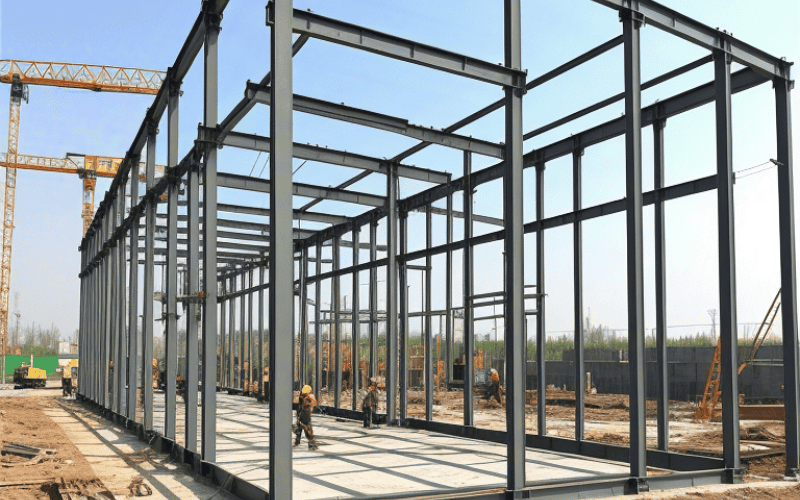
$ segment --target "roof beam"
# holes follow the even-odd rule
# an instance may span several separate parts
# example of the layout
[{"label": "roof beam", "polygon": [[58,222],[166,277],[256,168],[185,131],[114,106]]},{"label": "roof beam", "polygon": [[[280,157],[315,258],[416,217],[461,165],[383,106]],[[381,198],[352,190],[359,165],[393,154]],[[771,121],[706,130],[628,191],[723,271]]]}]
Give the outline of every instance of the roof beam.
[{"label": "roof beam", "polygon": [[[293,99],[294,110],[301,112],[356,124],[402,135],[430,143],[501,159],[504,157],[504,148],[499,144],[443,131],[411,124],[405,119],[309,97],[295,94]],[[257,102],[266,105],[271,105],[271,88],[251,83],[247,85],[246,95]]]},{"label": "roof beam", "polygon": [[[366,170],[374,172],[386,173],[389,160],[373,158],[368,156],[343,151],[304,144],[293,143],[293,154],[295,158]],[[220,144],[222,145],[263,152],[271,152],[271,141],[269,137],[235,132],[231,132],[221,139]],[[397,165],[398,176],[438,184],[444,184],[451,178],[450,174],[408,165]]]},{"label": "roof beam", "polygon": [[[385,204],[385,197],[369,194],[328,187],[329,188],[297,183],[293,183],[293,194],[297,196],[316,198],[324,198],[330,200],[382,208]],[[222,187],[266,193],[270,193],[271,185],[269,180],[227,173],[217,173],[218,186]]]},{"label": "roof beam", "polygon": [[[298,210],[294,210],[294,219],[329,224],[339,224],[348,222],[348,217],[316,212],[302,212]],[[256,207],[252,207],[218,203],[218,212],[238,213],[252,215],[269,217],[270,213],[269,209]]]},{"label": "roof beam", "polygon": [[752,46],[734,38],[731,34],[714,29],[680,13],[651,0],[638,0],[634,2],[627,0],[592,0],[598,3],[618,11],[623,10],[628,10],[644,17],[646,24],[655,26],[662,30],[713,51],[722,51],[730,55],[734,61],[751,68],[765,76],[772,78],[777,77],[789,80],[789,69],[792,63],[780,59]]},{"label": "roof beam", "polygon": [[[525,72],[441,49],[319,15],[311,12],[294,9],[292,26],[293,32],[370,52],[387,57],[436,69],[485,82],[502,86],[523,87],[525,83]],[[273,26],[274,5],[271,0],[267,5],[267,24]]]}]

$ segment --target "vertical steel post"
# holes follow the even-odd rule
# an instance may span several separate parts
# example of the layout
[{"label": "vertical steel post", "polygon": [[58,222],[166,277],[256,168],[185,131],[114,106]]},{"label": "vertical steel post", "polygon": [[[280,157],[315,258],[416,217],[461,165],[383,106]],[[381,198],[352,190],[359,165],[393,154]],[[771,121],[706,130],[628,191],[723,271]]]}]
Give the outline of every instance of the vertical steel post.
[{"label": "vertical steel post", "polygon": [[300,362],[300,369],[299,380],[301,387],[307,384],[308,346],[308,286],[307,282],[308,270],[308,248],[304,246],[301,250],[300,265]]},{"label": "vertical steel post", "polygon": [[[145,231],[145,258],[143,304],[143,313],[142,317],[144,333],[143,338],[143,355],[142,364],[144,421],[143,423],[145,432],[153,431],[153,372],[152,368],[153,352],[154,294],[154,246],[155,226],[157,206],[154,200],[148,199],[146,206]],[[146,155],[146,188],[148,192],[154,185],[157,124],[151,122],[148,126],[148,133]]]},{"label": "vertical steel post", "polygon": [[[228,313],[229,319],[228,375],[229,382],[228,387],[234,390],[237,386],[237,373],[235,359],[236,361],[236,351],[237,347],[236,338],[236,298],[229,299],[229,309]],[[233,294],[236,290],[236,277],[235,275],[228,278],[230,290]]]},{"label": "vertical steel post", "polygon": [[[523,175],[522,101],[524,81],[516,87],[505,87],[505,147],[504,198],[505,300],[504,308],[505,318],[506,373],[507,473],[507,489],[513,491],[523,489],[525,485],[525,358],[526,339],[524,328],[525,313],[524,292]],[[521,23],[520,0],[504,0],[504,35],[505,67],[521,70]]]},{"label": "vertical steel post", "polygon": [[398,188],[397,165],[393,164],[389,166],[387,178],[387,272],[386,276],[387,286],[386,300],[387,322],[386,333],[387,339],[386,368],[387,421],[392,424],[396,423],[397,415],[396,409],[398,357],[398,335],[397,294],[398,277],[397,266],[397,198]]},{"label": "vertical steel post", "polygon": [[[239,380],[239,384],[238,388],[242,391],[242,393],[246,392],[246,379],[247,374],[244,366],[245,362],[246,348],[246,295],[239,296],[239,330],[238,334],[239,342],[239,361],[238,366]],[[241,285],[241,290],[244,292],[247,288],[245,269],[241,266],[239,268],[240,271],[239,278]]]},{"label": "vertical steel post", "polygon": [[408,297],[408,274],[407,263],[405,259],[408,249],[408,212],[400,211],[400,222],[399,251],[403,258],[399,265],[399,384],[399,416],[400,424],[404,426],[407,416],[408,396],[409,354],[408,350],[409,334]]},{"label": "vertical steel post", "polygon": [[[131,223],[130,234],[130,267],[129,274],[130,282],[129,291],[128,328],[129,332],[128,355],[128,386],[126,416],[132,421],[136,421],[136,405],[138,385],[138,372],[139,368],[138,351],[140,343],[140,330],[138,326],[138,263],[139,217],[134,217]],[[134,155],[131,162],[129,181],[131,185],[131,209],[137,206],[139,195],[139,155]]]},{"label": "vertical steel post", "polygon": [[321,273],[322,257],[322,242],[318,240],[316,243],[315,256],[316,254],[315,275],[315,279],[314,283],[315,291],[315,315],[314,319],[315,325],[315,358],[314,393],[319,396],[321,385],[321,364],[322,358],[321,354],[322,346],[322,338],[321,313],[321,281],[318,279]]},{"label": "vertical steel post", "polygon": [[725,467],[735,475],[740,467],[738,393],[738,346],[736,296],[734,218],[732,155],[730,57],[720,50],[714,54],[716,108],[716,139],[718,198],[719,256],[721,370],[721,376],[723,439],[723,458]]},{"label": "vertical steel post", "polygon": [[[252,393],[253,375],[254,370],[253,359],[253,350],[254,346],[253,341],[253,304],[254,294],[252,291],[247,294],[247,299],[248,303],[247,308],[248,336],[247,335],[248,343],[247,349],[248,355],[248,368],[247,379],[249,383],[247,390],[248,393]],[[254,286],[254,272],[252,268],[248,272],[248,285],[250,289]]]},{"label": "vertical steel post", "polygon": [[199,350],[199,266],[200,254],[199,231],[199,197],[199,165],[194,160],[188,172],[187,187],[187,276],[189,301],[187,315],[187,343],[186,347],[187,385],[187,394],[185,406],[185,446],[187,450],[198,452],[197,440],[198,394],[200,377],[199,370]]},{"label": "vertical steel post", "polygon": [[[177,282],[178,212],[179,178],[173,177],[170,169],[166,174],[171,176],[167,194],[167,265],[166,288],[165,292],[167,297],[166,340],[166,381],[165,404],[165,437],[174,440],[176,436],[176,404],[178,345],[177,302],[178,287]],[[168,129],[167,160],[168,168],[172,169],[178,166],[179,101],[180,83],[171,78],[167,82],[169,86],[168,111]]]},{"label": "vertical steel post", "polygon": [[[258,390],[259,398],[263,399],[265,395],[265,390],[263,381],[264,369],[263,363],[264,359],[264,291],[261,287],[258,292],[258,341],[259,345],[258,354]],[[266,269],[264,265],[259,265],[259,284],[262,285],[265,283],[265,277]]]},{"label": "vertical steel post", "polygon": [[[79,314],[79,325],[77,341],[78,343],[78,354],[79,366],[87,366],[86,357],[86,351],[84,347],[86,345],[86,307],[87,303],[86,282],[86,271],[87,249],[85,243],[79,248],[80,252],[80,291]],[[6,371],[4,356],[2,369],[2,383],[5,384],[6,380],[5,371]],[[85,395],[85,393],[79,385],[77,394]],[[1,354],[5,356],[5,351]]]},{"label": "vertical steel post", "polygon": [[664,129],[666,122],[663,118],[653,121],[654,145],[654,184],[655,200],[654,204],[655,240],[655,282],[656,304],[656,347],[657,369],[656,383],[657,389],[657,418],[658,450],[669,451],[669,382],[668,375],[666,301],[666,270],[665,219],[664,202],[661,197],[660,189],[665,187],[664,164],[665,166]]},{"label": "vertical steel post", "polygon": [[[226,385],[227,365],[227,351],[228,345],[227,338],[228,334],[227,330],[228,306],[230,299],[224,298],[220,303],[220,315],[219,319],[220,337],[220,350],[219,373],[220,382],[219,383],[220,389],[230,387]],[[228,282],[227,277],[222,279],[221,288],[221,292],[225,298],[231,292],[227,286]]]},{"label": "vertical steel post", "polygon": [[107,260],[109,267],[109,293],[110,297],[109,308],[109,323],[110,347],[109,358],[112,362],[113,369],[109,378],[109,391],[113,396],[109,403],[109,407],[114,413],[118,413],[119,409],[118,402],[118,390],[117,392],[119,369],[118,348],[119,340],[117,296],[119,292],[116,285],[116,272],[117,268],[116,257],[116,247],[118,243],[113,237],[118,224],[117,218],[119,213],[118,206],[119,195],[118,192],[112,202],[110,216],[110,236],[111,236],[109,252]]},{"label": "vertical steel post", "polygon": [[[445,390],[448,390],[448,385],[452,379],[453,352],[453,317],[452,313],[453,263],[453,254],[452,250],[449,246],[446,255],[445,300],[446,317],[445,336],[446,345],[445,350]],[[451,193],[447,198],[446,242],[449,245],[453,243],[453,196]]]},{"label": "vertical steel post", "polygon": [[640,31],[641,21],[631,11],[623,11],[620,15],[623,26],[625,79],[626,161],[627,276],[629,365],[630,373],[630,465],[631,482],[637,489],[647,475],[646,466],[645,417],[644,324],[643,255],[641,129],[640,45]]},{"label": "vertical steel post", "polygon": [[[102,256],[101,264],[103,285],[102,290],[102,300],[103,318],[101,336],[103,371],[102,382],[103,390],[101,404],[105,409],[111,409],[111,398],[110,389],[112,385],[111,375],[110,356],[112,345],[111,341],[113,334],[111,330],[113,322],[110,307],[112,300],[112,278],[111,274],[112,268],[109,250],[104,250]],[[112,202],[109,207],[103,218],[104,226],[103,243],[108,241],[113,228],[114,214],[114,207]]]},{"label": "vertical steel post", "polygon": [[[426,265],[424,286],[425,294],[423,306],[424,320],[424,357],[425,367],[424,371],[425,379],[425,419],[429,421],[432,420],[433,393],[434,377],[434,355],[431,312],[432,306],[431,296],[432,284],[432,256],[428,253],[425,258]],[[432,214],[429,204],[426,208],[426,249],[429,250],[432,246]]]},{"label": "vertical steel post", "polygon": [[[360,368],[359,364],[360,358],[360,296],[359,271],[354,271],[352,275],[352,288],[353,292],[352,305],[352,351],[351,349],[352,359],[351,363],[352,369],[351,377],[352,393],[352,407],[353,411],[357,411],[357,397],[360,379]],[[360,226],[354,223],[353,230],[353,254],[352,265],[354,268],[359,265],[360,237]]]},{"label": "vertical steel post", "polygon": [[797,301],[793,174],[792,133],[790,92],[792,87],[788,64],[785,70],[786,78],[774,80],[776,103],[778,182],[781,273],[781,290],[783,337],[785,430],[786,438],[786,475],[795,477],[800,472],[798,434],[800,387],[798,380],[798,361],[800,357],[798,350],[798,326]]},{"label": "vertical steel post", "polygon": [[464,426],[469,427],[474,427],[473,406],[474,358],[474,345],[472,296],[474,288],[473,271],[472,221],[473,209],[473,192],[471,175],[472,159],[471,152],[464,150],[463,173],[464,246],[463,253],[463,331],[464,365],[464,408],[463,412]]},{"label": "vertical steel post", "polygon": [[[574,317],[575,385],[575,441],[580,441],[584,440],[585,393],[587,389],[585,381],[584,346],[583,311],[583,283],[582,222],[577,219],[573,226]],[[584,153],[584,149],[577,145],[573,153],[573,210],[577,213],[582,207],[582,157]]]},{"label": "vertical steel post", "polygon": [[[545,238],[544,229],[541,225],[536,232],[536,288],[537,292],[536,339],[537,398],[537,433],[541,436],[546,435],[546,355],[545,351],[546,339],[546,315],[545,252]],[[536,220],[541,222],[544,218],[544,181],[545,163],[540,163],[535,166],[536,170]]]},{"label": "vertical steel post", "polygon": [[[340,299],[341,294],[340,285],[340,278],[338,274],[332,278],[332,291],[331,306],[333,309],[333,340],[332,338],[334,361],[333,365],[334,405],[338,409],[340,406],[341,400],[342,378],[342,356],[341,333],[341,319],[340,312],[341,308]],[[340,267],[340,255],[341,241],[339,235],[333,239],[333,271],[339,271]]]},{"label": "vertical steel post", "polygon": [[374,264],[377,258],[377,221],[373,220],[370,224],[370,260],[373,264],[370,268],[369,275],[369,314],[370,318],[369,331],[369,371],[370,377],[377,377],[378,371],[378,323],[377,314],[378,310],[377,291],[377,270]]},{"label": "vertical steel post", "polygon": [[293,255],[292,171],[293,143],[292,36],[293,0],[276,0],[270,4],[274,18],[271,33],[271,57],[273,101],[270,110],[271,150],[270,175],[272,186],[270,197],[270,276],[269,280],[270,386],[269,498],[292,499],[292,450],[290,441],[292,414],[292,360],[293,333],[292,326],[293,314],[285,314],[293,309],[294,270]]},{"label": "vertical steel post", "polygon": [[[127,349],[126,304],[127,300],[126,289],[126,274],[125,261],[126,251],[125,246],[126,238],[124,233],[119,241],[117,248],[117,271],[118,281],[116,285],[119,291],[118,298],[118,305],[119,309],[118,320],[119,336],[120,340],[118,348],[119,352],[118,358],[119,362],[118,368],[119,372],[117,391],[118,397],[118,413],[123,416],[127,415],[127,410],[126,405],[127,399],[126,388],[128,375],[127,356]],[[120,186],[120,219],[125,220],[125,195],[127,182],[123,181]]]}]

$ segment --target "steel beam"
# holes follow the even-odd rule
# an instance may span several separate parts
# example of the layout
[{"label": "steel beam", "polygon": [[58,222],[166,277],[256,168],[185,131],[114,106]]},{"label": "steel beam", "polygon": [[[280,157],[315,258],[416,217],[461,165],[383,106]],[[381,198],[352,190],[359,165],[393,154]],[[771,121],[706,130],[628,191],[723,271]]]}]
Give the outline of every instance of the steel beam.
[{"label": "steel beam", "polygon": [[[314,306],[315,310],[314,317],[315,341],[315,364],[314,387],[314,393],[319,395],[321,387],[321,378],[322,374],[321,370],[322,330],[320,326],[321,316],[321,281],[314,281],[315,293],[315,302]],[[317,277],[321,274],[322,254],[322,243],[318,242],[315,249],[316,264],[314,276]]]},{"label": "steel beam", "polygon": [[657,391],[657,419],[658,449],[665,451],[669,451],[669,389],[667,343],[667,322],[666,315],[667,307],[665,230],[666,226],[664,204],[661,199],[659,190],[665,187],[665,161],[664,134],[665,120],[657,120],[653,123],[654,143],[654,196],[655,274],[656,316],[656,347],[657,369],[656,383]]},{"label": "steel beam", "polygon": [[[574,284],[574,325],[575,377],[575,439],[578,443],[584,439],[585,424],[585,393],[587,389],[585,379],[584,348],[583,308],[583,250],[582,227],[581,221],[576,221],[573,225],[573,262]],[[582,157],[585,151],[577,145],[573,155],[573,211],[578,212],[582,206]]]},{"label": "steel beam", "polygon": [[300,303],[300,342],[299,359],[300,371],[298,379],[301,386],[307,385],[307,367],[308,361],[307,357],[308,351],[308,305],[307,301],[308,297],[307,283],[308,267],[308,248],[301,249],[299,281]]},{"label": "steel beam", "polygon": [[226,278],[220,279],[223,296],[221,298],[219,306],[220,308],[219,325],[220,345],[219,378],[218,387],[227,388],[226,374],[228,339],[229,333],[226,331],[228,326],[228,306],[230,301],[225,299],[229,292]]},{"label": "steel beam", "polygon": [[246,281],[246,275],[243,269],[239,277],[243,294],[239,297],[239,328],[238,332],[239,346],[238,366],[239,380],[239,385],[236,387],[244,393],[246,390],[246,383],[247,373],[244,367],[246,352],[247,348],[246,335],[246,299],[248,295],[248,287]]},{"label": "steel beam", "polygon": [[[341,295],[340,282],[340,275],[338,274],[332,278],[332,289],[331,306],[333,310],[333,319],[334,323],[333,327],[332,342],[334,360],[333,367],[334,403],[334,407],[339,408],[341,403],[342,377],[341,313],[341,308],[340,299]],[[341,260],[340,255],[340,238],[336,237],[333,241],[332,253],[333,255],[333,271],[340,271],[340,264]]]},{"label": "steel beam", "polygon": [[[258,394],[260,398],[264,398],[266,391],[264,385],[264,368],[263,364],[264,356],[264,341],[265,337],[264,320],[264,288],[259,286],[258,295],[258,342],[259,346],[258,355]],[[266,281],[266,267],[262,265],[258,267],[259,271],[259,285],[264,285]]]},{"label": "steel beam", "polygon": [[720,327],[721,359],[720,369],[723,434],[723,458],[726,468],[736,474],[740,466],[738,399],[738,344],[736,294],[735,255],[732,154],[731,107],[731,77],[730,72],[731,58],[723,50],[715,53],[715,97],[718,213],[720,310]]},{"label": "steel beam", "polygon": [[[510,86],[522,89],[525,83],[525,72],[462,55],[348,23],[329,18],[307,11],[296,9],[293,16],[293,32],[363,50],[387,57],[436,69],[485,82],[503,86]],[[270,1],[267,6],[267,16],[268,24],[272,23],[275,1]]]},{"label": "steel beam", "polygon": [[[186,358],[187,372],[187,395],[185,407],[185,448],[195,452],[202,452],[197,444],[198,410],[198,390],[200,379],[199,370],[187,369],[199,365],[200,361],[199,352],[199,324],[198,315],[199,305],[193,301],[189,303],[186,317],[187,331]],[[194,165],[188,172],[186,192],[187,196],[188,237],[187,260],[188,269],[187,274],[188,295],[195,296],[200,293],[199,280],[200,245],[199,241],[200,221],[199,203],[200,197],[200,186],[198,168]]]},{"label": "steel beam", "polygon": [[[347,122],[394,133],[431,143],[501,159],[504,153],[502,145],[483,140],[431,128],[410,124],[408,120],[332,102],[296,94],[293,101],[295,111]],[[262,104],[271,105],[271,92],[269,87],[249,83],[246,92],[246,96]]]},{"label": "steel beam", "polygon": [[[250,382],[245,392],[249,393],[252,392],[253,374],[253,336],[253,292],[247,293],[247,357],[248,367],[246,379]],[[247,274],[249,284],[251,288],[254,286],[254,275],[253,268],[250,268]]]},{"label": "steel beam", "polygon": [[[452,299],[452,291],[453,285],[452,274],[453,258],[452,249],[447,251],[446,255],[445,298],[446,319],[445,336],[446,343],[445,352],[445,384],[449,384],[452,380],[453,348]],[[446,222],[446,242],[449,246],[453,241],[453,197],[451,195],[447,197]]]},{"label": "steel beam", "polygon": [[[116,284],[119,291],[118,296],[118,325],[120,342],[118,348],[119,352],[118,356],[119,362],[117,366],[119,371],[117,391],[118,399],[118,412],[122,415],[127,415],[127,397],[126,390],[128,382],[128,369],[127,362],[128,352],[127,348],[128,336],[127,320],[126,316],[127,310],[126,305],[127,299],[126,270],[125,266],[126,260],[125,236],[123,235],[120,239],[116,248],[117,252],[117,274],[118,280]],[[125,208],[125,196],[119,196],[120,209],[119,214],[120,220],[124,220]],[[120,186],[120,193],[126,193],[126,182],[122,182]]]},{"label": "steel beam", "polygon": [[[382,207],[385,203],[384,197],[375,195],[333,188],[329,188],[304,184],[293,183],[289,193],[303,197],[319,197],[334,201],[377,207]],[[264,193],[271,193],[272,180],[261,179],[226,173],[218,173],[218,187],[238,189]]]},{"label": "steel beam", "polygon": [[[354,153],[304,144],[293,143],[293,153],[295,158],[353,168],[386,174],[388,161]],[[230,133],[221,141],[221,145],[262,152],[270,152],[272,148],[270,137],[241,133]],[[438,184],[449,182],[449,175],[443,172],[407,165],[398,165],[398,176]]]},{"label": "steel beam", "polygon": [[270,165],[270,178],[276,189],[270,195],[271,226],[270,239],[269,278],[270,390],[269,497],[292,500],[292,453],[291,442],[288,438],[292,431],[292,382],[293,314],[285,314],[293,309],[294,269],[292,235],[292,209],[293,107],[292,28],[293,0],[276,0],[268,9],[268,20],[272,17],[271,50],[272,86],[276,102],[270,109],[270,128],[272,136],[272,149]]},{"label": "steel beam", "polygon": [[642,195],[641,122],[640,54],[640,29],[642,20],[629,12],[621,11],[624,41],[625,116],[626,126],[625,140],[626,160],[626,199],[628,344],[630,379],[630,474],[632,481],[638,489],[640,483],[646,480],[646,415],[644,353],[644,311]]},{"label": "steel beam", "polygon": [[[173,179],[168,189],[167,201],[168,221],[167,237],[168,241],[167,270],[166,283],[167,287],[166,356],[165,435],[168,439],[176,439],[176,386],[178,354],[177,299],[178,290],[177,279],[177,258],[178,200],[180,184],[180,179]],[[170,90],[168,105],[168,137],[167,154],[168,168],[175,168],[178,164],[179,114],[180,84],[169,80]]]},{"label": "steel beam", "polygon": [[727,54],[733,61],[752,68],[769,77],[777,77],[788,80],[788,71],[784,61],[763,51],[734,38],[731,34],[707,26],[651,0],[638,0],[634,3],[627,0],[593,0],[598,3],[618,11],[625,11],[633,13],[639,18],[645,20],[647,24],[653,26],[710,50]]},{"label": "steel beam", "polygon": [[[371,378],[377,377],[378,371],[378,359],[377,355],[378,347],[378,334],[377,311],[378,307],[377,296],[377,270],[374,265],[369,268],[369,313],[370,317],[369,336],[369,373]],[[373,264],[377,261],[377,220],[370,223],[369,261]],[[318,249],[320,248],[318,243]]]},{"label": "steel beam", "polygon": [[472,219],[473,201],[473,188],[471,184],[472,174],[472,160],[470,152],[464,152],[463,169],[464,188],[463,193],[464,226],[463,249],[462,299],[464,310],[463,326],[464,366],[464,408],[463,415],[465,427],[474,427],[473,406],[474,354],[473,310],[470,298],[473,294],[474,283],[473,274]]},{"label": "steel beam", "polygon": [[795,232],[791,103],[790,93],[792,86],[788,78],[787,68],[787,79],[779,79],[775,82],[778,178],[778,188],[781,272],[781,291],[783,335],[784,391],[786,458],[786,476],[795,477],[800,473],[800,448],[798,437],[799,432],[798,425],[800,410],[800,384],[798,380],[798,374],[800,355],[798,351],[798,331]]},{"label": "steel beam", "polygon": [[[301,220],[331,224],[342,224],[348,221],[347,217],[315,212],[303,212],[299,210],[293,210],[293,216],[295,220]],[[217,207],[219,212],[239,213],[252,215],[269,217],[270,213],[269,209],[229,204],[218,203]]]}]

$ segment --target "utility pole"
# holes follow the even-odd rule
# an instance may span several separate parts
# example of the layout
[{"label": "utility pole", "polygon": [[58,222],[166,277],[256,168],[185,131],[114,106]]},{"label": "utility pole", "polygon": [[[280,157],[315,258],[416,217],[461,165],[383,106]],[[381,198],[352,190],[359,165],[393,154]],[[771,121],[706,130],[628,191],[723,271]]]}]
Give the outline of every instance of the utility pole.
[{"label": "utility pole", "polygon": [[716,330],[716,318],[717,310],[715,309],[711,309],[707,311],[712,321],[712,328],[711,333],[712,339],[712,344],[715,345],[717,341]]}]

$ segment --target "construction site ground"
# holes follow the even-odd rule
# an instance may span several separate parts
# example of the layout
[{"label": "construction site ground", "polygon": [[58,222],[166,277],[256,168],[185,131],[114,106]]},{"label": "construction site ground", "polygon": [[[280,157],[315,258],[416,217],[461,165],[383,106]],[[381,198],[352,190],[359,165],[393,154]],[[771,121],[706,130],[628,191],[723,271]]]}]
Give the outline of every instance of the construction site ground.
[{"label": "construction site ground", "polygon": [[[59,492],[90,494],[106,491],[121,499],[147,493],[146,498],[182,498],[216,499],[233,498],[219,487],[196,481],[190,469],[174,463],[71,398],[62,398],[59,387],[46,389],[13,390],[10,386],[0,386],[0,440],[56,450],[55,454],[30,459],[8,455],[0,457],[0,498],[59,499]],[[321,444],[319,451],[309,451],[304,443],[294,450],[295,498],[342,498],[387,492],[397,486],[406,491],[442,491],[453,481],[463,481],[463,485],[503,485],[505,474],[505,447],[398,428],[363,429],[359,423],[321,416],[314,418],[315,429]],[[743,485],[704,487],[642,494],[646,499],[800,499],[800,485],[783,480],[784,464],[782,453],[783,423],[774,421],[742,421],[742,461],[750,466]],[[268,475],[268,406],[248,397],[218,394],[218,463],[224,468],[265,488]],[[616,395],[587,395],[586,439],[617,444],[628,444],[627,397]],[[691,404],[674,402],[670,406],[671,450],[714,455],[721,442],[721,424],[693,422]],[[526,471],[532,481],[557,473],[574,478],[625,473],[626,465],[528,450]],[[548,390],[548,434],[574,437],[574,407],[568,405],[572,392]],[[433,419],[461,423],[461,393],[437,393]],[[503,409],[475,398],[476,426],[502,429],[505,424]],[[421,392],[410,392],[410,416],[424,417]],[[163,425],[163,394],[156,390],[154,420],[156,429]],[[654,402],[648,404],[648,446],[655,435]],[[529,432],[535,432],[536,406],[527,405]],[[178,436],[182,436],[183,404],[178,398]],[[342,406],[350,407],[350,393],[343,393]],[[328,395],[319,395],[324,405]],[[665,472],[651,469],[652,475]]]}]

